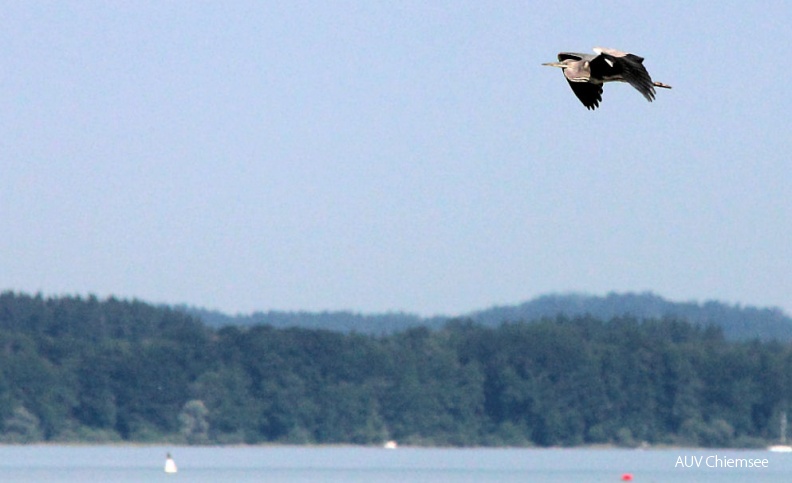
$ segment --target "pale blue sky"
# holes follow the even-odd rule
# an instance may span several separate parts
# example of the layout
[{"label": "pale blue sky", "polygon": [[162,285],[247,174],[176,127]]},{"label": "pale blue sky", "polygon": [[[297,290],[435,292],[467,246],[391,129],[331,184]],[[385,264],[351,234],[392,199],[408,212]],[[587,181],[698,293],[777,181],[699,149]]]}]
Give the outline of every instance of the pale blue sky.
[{"label": "pale blue sky", "polygon": [[[792,309],[792,115],[787,48],[792,42],[792,5],[787,2],[488,2],[472,1],[3,2],[0,24],[0,289],[59,294],[92,294],[203,306],[232,313],[266,310],[408,311],[424,315],[451,314],[522,301],[550,292],[652,291],[675,300],[708,300]],[[576,100],[559,70],[540,66],[561,51],[588,51],[598,45],[641,54],[653,79],[674,85],[650,104],[628,85],[607,85],[600,110],[588,111]]]}]

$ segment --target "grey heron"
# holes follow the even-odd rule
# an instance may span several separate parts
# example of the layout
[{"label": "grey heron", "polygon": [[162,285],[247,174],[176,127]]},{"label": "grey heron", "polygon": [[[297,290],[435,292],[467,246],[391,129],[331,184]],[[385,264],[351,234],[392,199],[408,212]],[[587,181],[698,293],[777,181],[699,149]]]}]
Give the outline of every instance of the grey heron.
[{"label": "grey heron", "polygon": [[660,82],[654,82],[643,65],[644,58],[633,54],[607,48],[593,48],[596,55],[567,52],[558,53],[558,62],[544,63],[543,65],[561,68],[574,93],[587,109],[596,109],[602,100],[603,84],[607,82],[618,81],[627,82],[637,90],[650,102],[655,98],[655,87],[672,88],[668,85]]}]

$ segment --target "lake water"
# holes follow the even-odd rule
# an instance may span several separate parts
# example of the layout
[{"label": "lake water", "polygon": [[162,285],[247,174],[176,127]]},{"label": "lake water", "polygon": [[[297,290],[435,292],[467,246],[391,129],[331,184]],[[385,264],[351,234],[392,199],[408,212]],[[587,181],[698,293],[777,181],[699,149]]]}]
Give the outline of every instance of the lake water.
[{"label": "lake water", "polygon": [[[705,450],[675,449],[653,450],[601,449],[446,449],[414,448],[385,449],[352,447],[170,447],[148,446],[0,446],[0,482],[158,482],[364,482],[368,483],[413,482],[449,483],[454,482],[620,482],[624,473],[631,473],[633,482],[782,482],[792,481],[792,455],[755,450]],[[163,473],[166,452],[171,453],[179,468],[177,475]],[[734,466],[747,460],[766,460],[766,467],[740,468],[728,466],[730,457]]]}]

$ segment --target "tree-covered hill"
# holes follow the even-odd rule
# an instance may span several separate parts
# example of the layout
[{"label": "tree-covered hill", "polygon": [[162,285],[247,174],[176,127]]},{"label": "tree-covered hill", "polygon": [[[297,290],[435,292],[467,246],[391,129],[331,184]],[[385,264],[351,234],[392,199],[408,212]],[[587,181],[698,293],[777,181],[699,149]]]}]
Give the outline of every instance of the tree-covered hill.
[{"label": "tree-covered hill", "polygon": [[452,318],[466,318],[486,326],[497,326],[504,322],[528,322],[560,315],[571,317],[587,315],[606,320],[616,317],[629,316],[639,319],[658,319],[666,317],[684,320],[703,327],[714,324],[722,329],[727,339],[751,339],[792,341],[792,319],[779,309],[733,306],[711,300],[702,304],[694,302],[672,302],[651,293],[635,293],[617,294],[613,293],[603,297],[575,294],[542,296],[519,305],[495,307],[456,317],[439,316],[430,318],[424,318],[411,314],[397,313],[366,315],[349,312],[257,312],[250,315],[229,316],[219,312],[180,306],[179,310],[200,318],[213,328],[228,325],[246,326],[264,324],[279,328],[296,327],[373,334],[393,333],[413,327],[427,327],[431,329],[441,329]]},{"label": "tree-covered hill", "polygon": [[310,329],[318,329],[345,332],[355,332],[378,335],[398,332],[415,327],[427,327],[435,329],[441,328],[449,319],[448,317],[424,318],[409,313],[362,314],[349,311],[333,311],[311,312],[302,311],[292,312],[277,311],[257,312],[247,315],[237,315],[231,316],[218,311],[208,310],[180,305],[174,308],[190,315],[199,318],[211,327],[219,328],[225,326],[245,326],[266,325],[278,328],[291,328],[296,327]]},{"label": "tree-covered hill", "polygon": [[485,325],[496,325],[506,321],[530,321],[545,317],[590,315],[596,318],[607,320],[616,317],[630,316],[640,319],[650,319],[673,318],[688,321],[695,325],[703,327],[714,325],[721,328],[728,339],[737,340],[751,339],[792,341],[792,319],[778,308],[759,308],[748,306],[730,305],[715,301],[708,301],[704,303],[690,302],[673,302],[651,293],[628,293],[622,294],[612,293],[602,297],[578,294],[552,295],[541,296],[531,301],[515,306],[496,307],[470,314],[468,318]]},{"label": "tree-covered hill", "polygon": [[337,443],[378,444],[392,438],[404,444],[485,445],[675,444],[717,446],[759,446],[777,438],[780,415],[792,400],[792,344],[775,341],[729,341],[716,326],[703,327],[672,318],[641,320],[631,317],[559,316],[492,327],[457,319],[434,331],[421,326],[386,335],[266,326],[208,328],[199,320],[180,311],[136,301],[72,297],[48,298],[7,292],[0,295],[0,441],[8,442],[63,441],[162,441],[195,443]]}]

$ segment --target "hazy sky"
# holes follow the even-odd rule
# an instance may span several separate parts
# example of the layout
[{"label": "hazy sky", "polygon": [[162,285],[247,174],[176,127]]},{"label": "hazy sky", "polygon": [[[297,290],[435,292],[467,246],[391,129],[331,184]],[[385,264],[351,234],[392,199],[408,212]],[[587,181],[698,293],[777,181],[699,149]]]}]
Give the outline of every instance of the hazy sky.
[{"label": "hazy sky", "polygon": [[[792,42],[792,5],[788,2],[695,2],[459,1],[159,1],[57,1],[3,2],[0,18],[0,290],[139,298],[150,302],[185,303],[234,313],[267,310],[407,311],[425,315],[450,314],[523,301],[550,292],[650,291],[674,300],[709,300],[792,309],[792,100],[787,49]],[[627,84],[607,85],[600,110],[588,112],[575,98],[559,70],[541,66],[562,51],[588,51],[598,45],[641,54],[653,79],[674,85],[651,104]]]}]

